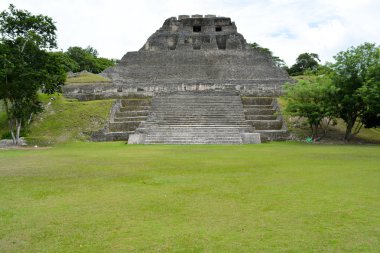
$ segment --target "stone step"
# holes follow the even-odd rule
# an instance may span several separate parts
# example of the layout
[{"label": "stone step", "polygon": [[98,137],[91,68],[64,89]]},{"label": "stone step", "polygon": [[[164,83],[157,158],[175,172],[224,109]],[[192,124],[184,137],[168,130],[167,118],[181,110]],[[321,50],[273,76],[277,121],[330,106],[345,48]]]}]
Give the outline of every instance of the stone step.
[{"label": "stone step", "polygon": [[168,120],[158,119],[156,120],[147,120],[144,122],[154,125],[155,123],[163,125],[163,124],[168,125],[174,125],[172,124],[181,125],[206,125],[204,124],[211,125],[249,125],[246,121],[240,120],[242,121],[236,121],[220,120],[222,119],[216,120],[196,120],[198,119],[192,120],[179,120],[181,119],[175,120]]},{"label": "stone step", "polygon": [[[185,127],[178,125],[174,125],[170,127],[166,128],[163,128],[166,126],[158,126],[160,125],[153,127],[142,127],[138,129],[149,133],[155,132],[158,133],[190,133],[229,133],[234,132],[238,133],[243,132],[249,132],[249,130],[253,128],[252,127],[246,126],[229,126],[229,128],[221,129],[215,129],[215,127],[201,126],[204,128],[210,128],[208,129],[200,129],[200,126],[196,127],[189,126]],[[178,129],[173,129],[176,128]]]},{"label": "stone step", "polygon": [[261,137],[261,140],[265,142],[266,141],[281,140],[285,140],[289,139],[289,135],[287,131],[285,130],[256,130],[255,133],[259,133]]},{"label": "stone step", "polygon": [[[166,94],[152,98],[151,110],[148,119],[141,124],[135,132],[145,135],[145,143],[188,144],[215,144],[219,143],[242,144],[242,133],[252,133],[255,129],[246,122],[242,101],[240,97],[230,92],[215,94],[211,92],[208,94],[201,92],[197,93],[186,92]],[[259,109],[272,109],[270,108],[262,107]]]},{"label": "stone step", "polygon": [[153,109],[160,108],[166,109],[175,108],[195,108],[199,109],[206,108],[215,108],[215,109],[219,108],[223,109],[228,108],[240,109],[244,107],[236,105],[230,104],[225,104],[221,105],[211,104],[207,105],[197,104],[188,105],[184,104],[176,104],[178,105],[172,104],[167,104],[165,105],[152,105],[151,109],[152,107]]},{"label": "stone step", "polygon": [[241,100],[238,98],[218,97],[220,98],[203,97],[205,98],[190,98],[183,97],[179,98],[156,98],[152,100],[152,104],[156,103],[160,104],[173,103],[192,103],[197,102],[195,103],[214,104],[221,104],[225,101],[232,103],[236,103],[240,102],[241,104]]},{"label": "stone step", "polygon": [[127,141],[129,137],[129,135],[134,133],[134,131],[128,131],[124,132],[110,132],[105,134],[105,140],[108,141]]},{"label": "stone step", "polygon": [[212,95],[208,95],[206,94],[204,95],[179,95],[157,96],[152,99],[157,100],[173,100],[177,99],[196,100],[207,100],[205,99],[212,100],[231,99],[231,100],[236,99],[240,99],[240,97],[235,95],[225,95],[221,96],[215,95],[217,96]]},{"label": "stone step", "polygon": [[241,97],[241,98],[243,105],[271,105],[273,102],[273,98],[269,97]]},{"label": "stone step", "polygon": [[146,144],[156,144],[154,143],[160,144],[158,143],[167,144],[241,144],[242,142],[241,136],[239,135],[240,136],[229,137],[231,138],[217,137],[213,137],[209,136],[201,137],[192,136],[185,138],[186,137],[181,138],[170,136],[160,136],[156,138],[153,138],[149,136],[146,136],[145,141]]},{"label": "stone step", "polygon": [[150,106],[151,104],[151,99],[122,99],[121,101],[121,105],[122,107],[131,106]]},{"label": "stone step", "polygon": [[197,127],[199,128],[193,128],[189,127],[185,128],[183,127],[173,126],[170,128],[165,128],[165,126],[157,126],[159,127],[151,128],[145,128],[143,129],[148,130],[146,134],[155,135],[159,135],[163,134],[164,135],[170,134],[170,135],[174,134],[179,135],[188,135],[197,134],[204,135],[212,133],[210,134],[216,134],[223,135],[226,133],[234,134],[238,134],[245,131],[248,128],[240,127],[231,127],[228,129],[214,129],[216,128],[204,129],[208,127],[207,126],[203,126],[203,128]]},{"label": "stone step", "polygon": [[145,144],[164,144],[181,145],[208,144],[233,144],[242,144],[242,140],[230,140],[232,141],[226,140],[170,140],[164,139],[166,140],[145,140]]},{"label": "stone step", "polygon": [[136,116],[132,117],[114,117],[113,122],[128,122],[141,121],[145,121],[147,118],[147,116]]},{"label": "stone step", "polygon": [[194,129],[198,128],[211,129],[217,129],[221,130],[226,129],[236,129],[237,126],[242,127],[249,127],[251,126],[247,124],[239,125],[232,125],[234,126],[229,125],[213,124],[205,125],[201,124],[191,125],[184,125],[186,124],[180,125],[175,125],[177,126],[171,125],[158,125],[157,122],[151,123],[148,121],[144,122],[143,121],[141,127],[146,127],[144,128],[150,127],[154,128],[154,127],[162,129],[166,128],[169,129],[176,129],[174,128],[183,129],[187,129],[185,128]]},{"label": "stone step", "polygon": [[247,115],[245,116],[246,120],[276,120],[277,118],[277,116],[275,115]]},{"label": "stone step", "polygon": [[[174,119],[181,118],[221,118],[225,117],[226,114],[222,113],[223,114],[199,114],[191,113],[181,114],[177,114],[171,113],[173,114],[168,114],[160,112],[153,112],[156,117],[161,116],[167,118],[176,118]],[[244,119],[244,115],[243,113],[239,114],[241,113],[237,114],[228,115],[229,117],[227,118],[231,118],[236,119],[240,118]]]},{"label": "stone step", "polygon": [[173,97],[179,96],[192,97],[198,96],[203,97],[207,96],[214,97],[221,97],[219,96],[228,97],[226,96],[240,97],[233,91],[213,91],[215,90],[210,91],[204,90],[206,91],[179,91],[166,93],[162,93],[156,98]]},{"label": "stone step", "polygon": [[[150,108],[153,110],[158,110],[156,109],[165,110],[174,110],[172,109],[179,110],[185,110],[194,109],[201,110],[205,110],[209,109],[222,111],[223,110],[229,110],[227,111],[234,110],[242,110],[242,107],[239,107],[231,105],[227,105],[219,106],[215,105],[209,106],[196,105],[194,106],[180,105],[174,106],[176,105],[164,106],[154,106],[154,105]],[[124,108],[130,108],[128,107],[121,107]],[[271,107],[270,107],[266,109],[271,109]],[[264,109],[266,108],[262,108],[260,109]]]},{"label": "stone step", "polygon": [[235,105],[236,106],[241,105],[241,101],[230,100],[218,101],[206,101],[178,99],[179,100],[170,100],[166,101],[162,100],[161,101],[153,100],[152,105],[195,105],[199,104],[204,105],[223,105],[227,102],[229,104]]},{"label": "stone step", "polygon": [[140,121],[137,121],[133,122],[109,122],[109,131],[112,132],[120,132],[129,131],[133,131],[139,126],[141,122]]},{"label": "stone step", "polygon": [[245,108],[244,111],[246,115],[273,115],[277,112],[273,109],[263,109],[249,108]]},{"label": "stone step", "polygon": [[124,117],[142,116],[147,116],[149,115],[149,111],[147,110],[140,110],[136,111],[132,111],[118,112],[115,113],[115,117],[121,118]]},{"label": "stone step", "polygon": [[173,121],[166,121],[152,122],[146,121],[143,123],[152,124],[150,125],[165,126],[169,125],[174,126],[180,126],[187,125],[192,126],[199,125],[206,126],[223,125],[227,125],[232,127],[241,126],[245,126],[249,125],[245,122],[237,122],[217,121],[207,121],[209,122],[203,121],[177,121],[179,122]]},{"label": "stone step", "polygon": [[273,109],[273,106],[271,105],[244,105],[243,108],[247,108],[262,109]]},{"label": "stone step", "polygon": [[128,132],[106,132],[108,133],[100,132],[92,134],[91,138],[93,142],[94,141],[98,142],[101,141],[127,141],[130,135],[131,134],[135,133],[130,131]]},{"label": "stone step", "polygon": [[283,124],[282,120],[246,120],[257,130],[279,130],[281,129]]},{"label": "stone step", "polygon": [[177,115],[179,116],[173,115],[174,116],[168,115],[170,116],[162,115],[155,115],[154,113],[150,115],[149,120],[153,121],[158,120],[182,120],[180,119],[187,120],[220,120],[239,121],[244,121],[245,119],[244,115],[242,115],[238,117],[224,117],[226,118],[217,117],[210,115],[210,117],[207,116],[209,115],[193,115],[195,114],[189,115],[181,115],[183,116]]},{"label": "stone step", "polygon": [[238,96],[188,96],[184,95],[182,96],[162,96],[154,97],[152,101],[163,101],[178,100],[193,101],[191,100],[206,101],[212,101],[235,100],[240,100],[242,99]]},{"label": "stone step", "polygon": [[207,135],[198,135],[193,133],[191,134],[187,134],[181,135],[177,134],[157,135],[150,135],[150,134],[146,136],[146,139],[154,140],[163,139],[167,139],[169,138],[173,140],[183,140],[194,139],[192,140],[201,139],[207,139],[211,140],[216,139],[235,140],[238,138],[238,139],[242,138],[240,134],[235,134],[237,135],[232,134],[228,136],[223,135],[213,134],[208,133]]},{"label": "stone step", "polygon": [[150,110],[151,107],[149,106],[128,106],[126,107],[121,107],[119,108],[119,112],[134,111],[149,110]]}]

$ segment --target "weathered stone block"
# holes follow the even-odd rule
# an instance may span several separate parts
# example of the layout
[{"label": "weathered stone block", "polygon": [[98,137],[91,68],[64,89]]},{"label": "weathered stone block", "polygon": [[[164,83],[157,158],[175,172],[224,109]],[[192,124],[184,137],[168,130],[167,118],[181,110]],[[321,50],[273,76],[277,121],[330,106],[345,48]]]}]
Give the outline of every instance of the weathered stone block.
[{"label": "weathered stone block", "polygon": [[178,17],[178,21],[179,20],[190,18],[190,16],[188,15],[179,15]]},{"label": "weathered stone block", "polygon": [[128,144],[144,144],[145,142],[145,134],[131,134],[130,136],[129,134]]},{"label": "weathered stone block", "polygon": [[258,133],[241,133],[242,141],[243,144],[257,144],[261,143],[261,141],[260,134]]}]

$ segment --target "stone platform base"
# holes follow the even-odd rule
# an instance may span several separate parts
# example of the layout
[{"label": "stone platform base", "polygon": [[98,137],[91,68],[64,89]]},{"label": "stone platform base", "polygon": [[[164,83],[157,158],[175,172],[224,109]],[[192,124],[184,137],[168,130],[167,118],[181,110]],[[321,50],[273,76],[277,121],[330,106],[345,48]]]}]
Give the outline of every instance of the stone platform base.
[{"label": "stone platform base", "polygon": [[[241,144],[259,144],[261,143],[260,134],[256,133],[243,133],[241,134],[242,142]],[[146,136],[146,134],[132,134],[129,136],[128,143],[129,144],[149,144],[145,142]],[[216,144],[214,143],[197,143],[200,144]],[[179,143],[182,144],[188,144],[186,143]],[[150,144],[154,144],[155,143],[150,143]]]}]

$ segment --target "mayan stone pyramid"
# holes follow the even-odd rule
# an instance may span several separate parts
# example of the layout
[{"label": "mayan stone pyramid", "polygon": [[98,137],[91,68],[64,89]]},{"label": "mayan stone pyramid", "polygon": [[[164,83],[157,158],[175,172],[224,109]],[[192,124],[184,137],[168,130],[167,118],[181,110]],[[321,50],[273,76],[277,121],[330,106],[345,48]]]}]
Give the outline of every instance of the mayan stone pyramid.
[{"label": "mayan stone pyramid", "polygon": [[117,66],[106,70],[103,75],[111,79],[116,85],[120,85],[125,92],[181,91],[186,90],[233,89],[245,94],[261,96],[275,96],[280,94],[283,83],[289,80],[287,73],[274,65],[273,61],[265,54],[251,48],[242,35],[238,33],[235,23],[229,18],[223,17],[194,15],[191,17],[183,15],[178,18],[173,17],[166,20],[161,28],[151,35],[143,47],[137,52],[128,52]]},{"label": "mayan stone pyramid", "polygon": [[101,75],[108,78],[110,82],[97,85],[91,84],[65,87],[65,96],[86,100],[108,98],[118,98],[111,112],[110,120],[104,130],[95,136],[95,140],[128,140],[128,143],[147,144],[228,144],[259,143],[266,140],[277,140],[287,138],[286,127],[280,112],[276,97],[282,94],[282,85],[290,80],[288,74],[276,65],[268,55],[250,47],[242,35],[238,33],[235,23],[229,18],[212,15],[182,15],[167,19],[159,30],[150,36],[147,41],[139,51],[126,53],[117,65],[105,70]]}]

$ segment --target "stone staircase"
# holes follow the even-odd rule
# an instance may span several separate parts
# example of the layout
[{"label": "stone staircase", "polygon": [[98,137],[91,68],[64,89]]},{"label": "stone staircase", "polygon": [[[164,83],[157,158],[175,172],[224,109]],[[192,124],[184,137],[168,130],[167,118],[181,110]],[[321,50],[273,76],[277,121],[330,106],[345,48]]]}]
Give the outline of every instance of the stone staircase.
[{"label": "stone staircase", "polygon": [[110,119],[106,127],[101,131],[97,133],[93,134],[92,139],[96,141],[116,141],[123,140],[127,141],[130,135],[134,133],[136,129],[141,123],[147,119],[150,110],[151,104],[151,97],[144,97],[142,98],[138,98],[120,99],[116,101],[111,110]]},{"label": "stone staircase", "polygon": [[288,137],[286,126],[280,113],[280,109],[277,103],[277,99],[270,97],[241,97],[242,101],[246,120],[249,124],[255,128],[255,133],[260,133],[261,139],[262,141],[281,140],[286,140]]},{"label": "stone staircase", "polygon": [[140,125],[136,131],[135,139],[131,137],[128,143],[155,144],[240,144],[250,142],[259,142],[259,135],[252,134],[254,128],[246,122],[241,98],[234,92],[223,91],[203,92],[185,91],[187,92],[176,92],[158,95],[153,98],[152,103],[151,112],[147,120]]}]

